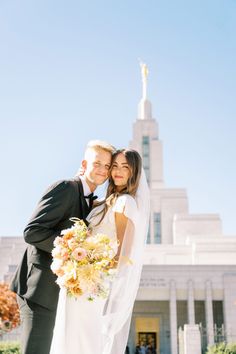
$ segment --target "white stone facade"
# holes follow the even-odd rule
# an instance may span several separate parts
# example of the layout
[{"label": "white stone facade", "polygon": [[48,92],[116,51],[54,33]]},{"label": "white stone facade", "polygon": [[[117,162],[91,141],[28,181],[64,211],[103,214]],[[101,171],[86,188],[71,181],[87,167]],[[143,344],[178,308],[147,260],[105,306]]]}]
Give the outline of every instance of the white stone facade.
[{"label": "white stone facade", "polygon": [[24,251],[26,247],[23,237],[0,237],[0,282],[9,281],[9,280],[14,272],[22,257]]}]

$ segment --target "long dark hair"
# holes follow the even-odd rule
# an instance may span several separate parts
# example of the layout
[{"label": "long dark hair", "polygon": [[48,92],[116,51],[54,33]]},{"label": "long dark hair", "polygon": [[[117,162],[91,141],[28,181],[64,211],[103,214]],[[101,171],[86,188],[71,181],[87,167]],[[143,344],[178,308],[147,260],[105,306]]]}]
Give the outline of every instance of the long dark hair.
[{"label": "long dark hair", "polygon": [[[104,201],[95,203],[94,207],[104,204],[104,209],[97,214],[97,215],[101,214],[101,218],[97,225],[101,223],[106,213],[109,206],[113,205],[118,197],[123,194],[128,194],[134,197],[138,188],[142,167],[142,159],[140,155],[137,151],[132,149],[127,148],[125,149],[121,149],[117,150],[112,156],[111,166],[109,174],[108,185],[106,196]],[[111,176],[112,168],[116,158],[119,154],[123,154],[125,157],[130,170],[130,176],[126,184],[122,190],[118,191],[116,186]]]}]

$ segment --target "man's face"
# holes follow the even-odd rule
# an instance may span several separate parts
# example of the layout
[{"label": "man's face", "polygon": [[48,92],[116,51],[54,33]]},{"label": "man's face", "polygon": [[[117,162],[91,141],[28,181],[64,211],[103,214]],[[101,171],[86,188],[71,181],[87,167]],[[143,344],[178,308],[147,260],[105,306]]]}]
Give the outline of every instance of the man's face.
[{"label": "man's face", "polygon": [[85,156],[85,160],[82,161],[82,167],[83,167],[85,171],[84,175],[90,187],[95,188],[99,185],[103,184],[108,177],[108,173],[110,168],[111,162],[111,153],[106,151],[102,149],[97,149],[95,150],[91,148],[87,151]]}]

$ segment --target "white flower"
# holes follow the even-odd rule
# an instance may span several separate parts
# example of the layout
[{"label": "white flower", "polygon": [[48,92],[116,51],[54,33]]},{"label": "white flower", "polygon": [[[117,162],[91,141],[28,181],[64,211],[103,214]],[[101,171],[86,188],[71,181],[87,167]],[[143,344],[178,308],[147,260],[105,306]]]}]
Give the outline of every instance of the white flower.
[{"label": "white flower", "polygon": [[63,260],[61,259],[55,258],[52,263],[51,266],[52,271],[55,272],[56,272],[61,269],[61,268],[63,264]]},{"label": "white flower", "polygon": [[55,257],[59,257],[61,254],[62,249],[63,249],[60,245],[56,245],[52,251],[52,256]]},{"label": "white flower", "polygon": [[108,253],[108,255],[109,259],[113,259],[115,255],[115,254],[114,250],[110,250]]},{"label": "white flower", "polygon": [[117,270],[118,269],[112,268],[108,270],[108,274],[113,277],[114,276],[116,275],[117,271]]},{"label": "white flower", "polygon": [[74,226],[70,227],[72,228],[68,228],[61,231],[61,235],[65,235],[67,233],[72,231],[73,229],[74,231]]}]

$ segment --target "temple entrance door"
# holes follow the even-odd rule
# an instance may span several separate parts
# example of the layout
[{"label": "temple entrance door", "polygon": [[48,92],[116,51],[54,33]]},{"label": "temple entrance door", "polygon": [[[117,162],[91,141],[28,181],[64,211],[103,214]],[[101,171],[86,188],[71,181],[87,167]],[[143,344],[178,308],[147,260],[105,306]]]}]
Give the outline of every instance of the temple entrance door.
[{"label": "temple entrance door", "polygon": [[160,321],[158,317],[137,317],[135,322],[136,338],[136,342],[145,346],[150,345],[154,348],[155,348],[157,354],[160,352],[160,332],[159,323]]}]

